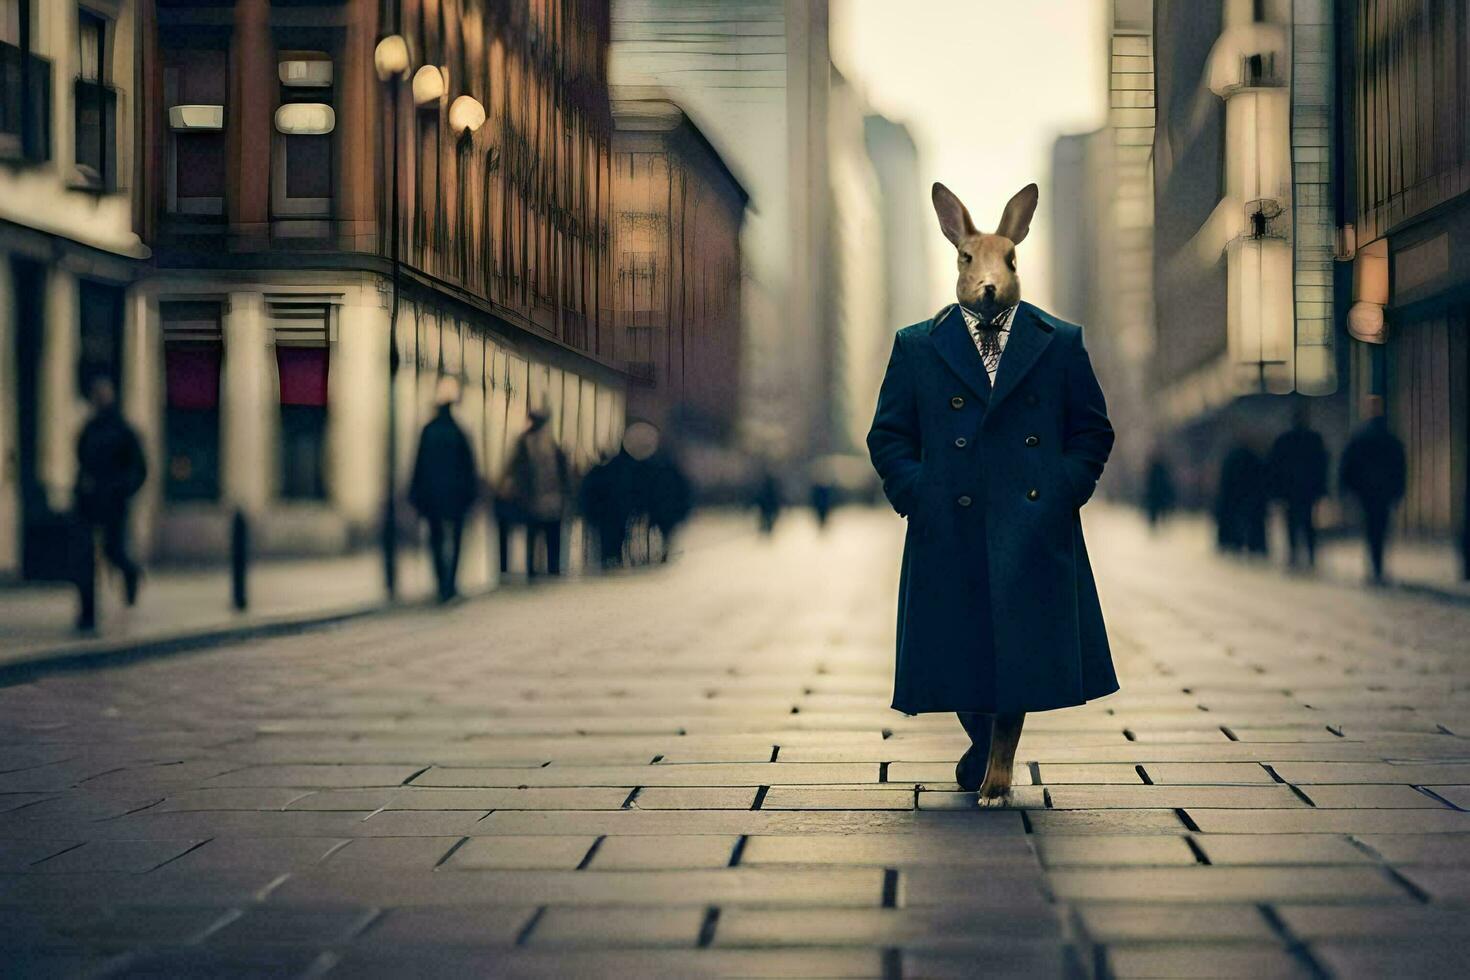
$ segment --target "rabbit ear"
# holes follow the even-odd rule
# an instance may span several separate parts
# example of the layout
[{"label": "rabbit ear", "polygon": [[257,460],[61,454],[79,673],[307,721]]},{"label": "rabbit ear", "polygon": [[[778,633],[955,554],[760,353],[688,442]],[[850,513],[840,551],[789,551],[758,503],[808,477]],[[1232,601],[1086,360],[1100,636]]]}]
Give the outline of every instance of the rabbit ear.
[{"label": "rabbit ear", "polygon": [[1025,186],[1013,196],[1007,204],[1000,222],[995,233],[1011,240],[1013,244],[1019,244],[1026,236],[1038,202],[1039,191],[1035,182]]},{"label": "rabbit ear", "polygon": [[968,211],[956,195],[940,182],[934,182],[932,189],[932,199],[944,236],[957,247],[963,239],[977,232]]}]

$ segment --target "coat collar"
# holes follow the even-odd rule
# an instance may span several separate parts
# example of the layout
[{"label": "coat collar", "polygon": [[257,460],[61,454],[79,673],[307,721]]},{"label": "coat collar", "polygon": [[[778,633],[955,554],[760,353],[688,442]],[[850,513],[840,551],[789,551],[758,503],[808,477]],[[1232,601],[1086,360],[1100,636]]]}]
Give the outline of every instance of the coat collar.
[{"label": "coat collar", "polygon": [[990,408],[994,409],[1011,393],[1040,357],[1052,339],[1054,328],[1037,308],[1028,303],[1021,302],[1012,320],[1010,333],[1004,353],[1000,360],[996,379],[990,401]]},{"label": "coat collar", "polygon": [[934,316],[931,329],[935,348],[947,364],[980,399],[988,400],[991,396],[991,387],[988,372],[965,323],[958,304],[950,304]]}]

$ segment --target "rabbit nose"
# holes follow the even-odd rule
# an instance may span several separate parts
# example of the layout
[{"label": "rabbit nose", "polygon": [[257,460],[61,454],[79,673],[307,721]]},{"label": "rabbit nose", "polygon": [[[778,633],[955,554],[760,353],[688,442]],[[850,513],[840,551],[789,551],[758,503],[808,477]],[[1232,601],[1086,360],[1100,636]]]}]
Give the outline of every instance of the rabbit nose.
[{"label": "rabbit nose", "polygon": [[986,283],[983,287],[983,293],[988,297],[993,297],[996,292],[996,286],[992,283]]}]

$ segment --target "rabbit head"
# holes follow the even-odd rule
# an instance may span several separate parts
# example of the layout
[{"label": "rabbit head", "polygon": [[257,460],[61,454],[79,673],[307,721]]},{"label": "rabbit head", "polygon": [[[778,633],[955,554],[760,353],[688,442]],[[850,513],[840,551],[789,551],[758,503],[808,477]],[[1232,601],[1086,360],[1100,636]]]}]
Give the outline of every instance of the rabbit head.
[{"label": "rabbit head", "polygon": [[956,247],[958,275],[956,293],[959,303],[979,315],[984,322],[990,322],[1003,310],[1019,302],[1021,293],[1017,269],[1015,247],[1026,237],[1038,200],[1037,184],[1028,184],[1011,198],[994,233],[977,231],[966,208],[956,195],[941,183],[936,182],[932,189],[932,200],[944,235]]}]

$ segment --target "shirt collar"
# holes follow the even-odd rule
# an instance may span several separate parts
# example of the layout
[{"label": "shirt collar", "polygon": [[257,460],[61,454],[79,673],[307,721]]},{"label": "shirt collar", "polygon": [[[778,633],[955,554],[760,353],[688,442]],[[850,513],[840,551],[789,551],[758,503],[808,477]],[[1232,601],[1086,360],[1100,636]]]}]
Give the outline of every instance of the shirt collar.
[{"label": "shirt collar", "polygon": [[[994,318],[992,325],[1002,332],[1008,331],[1018,304],[1008,307]],[[982,322],[979,316],[960,304],[959,308],[968,327],[972,330],[977,330],[981,328]]]}]

